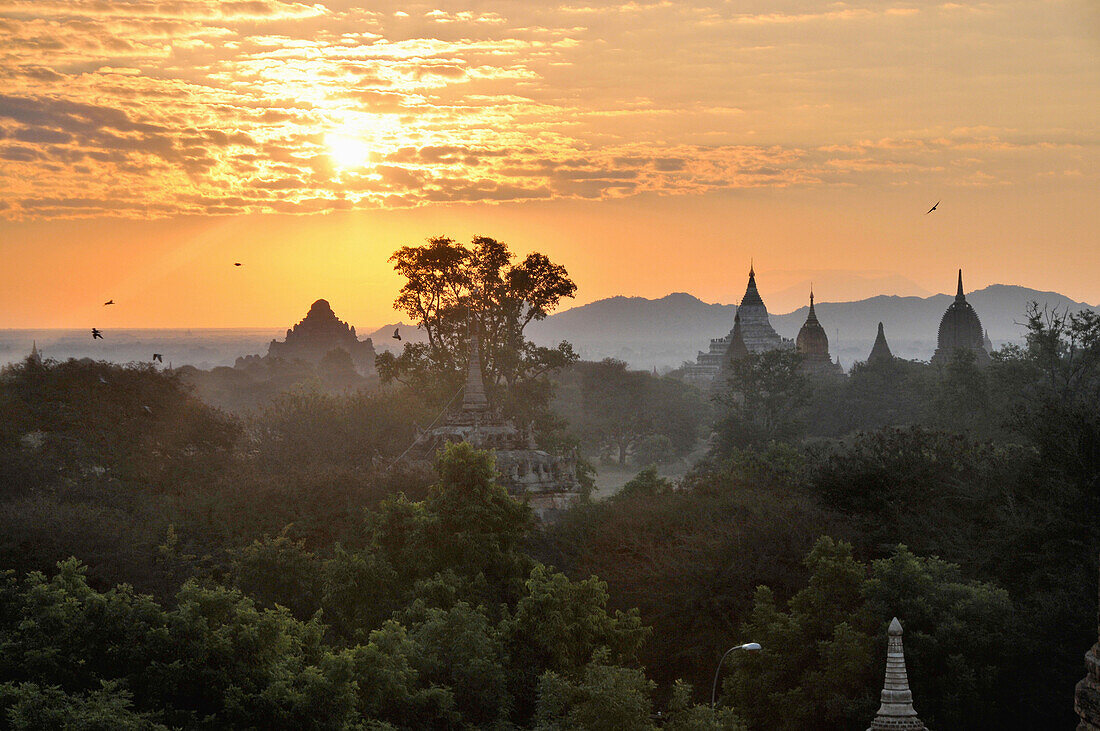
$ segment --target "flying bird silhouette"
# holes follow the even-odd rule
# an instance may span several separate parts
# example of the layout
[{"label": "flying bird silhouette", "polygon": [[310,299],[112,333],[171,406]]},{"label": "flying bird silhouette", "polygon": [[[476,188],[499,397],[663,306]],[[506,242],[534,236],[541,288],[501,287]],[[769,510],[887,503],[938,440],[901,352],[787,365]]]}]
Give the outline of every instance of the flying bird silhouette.
[{"label": "flying bird silhouette", "polygon": [[941,201],[938,200],[926,213],[926,215],[936,210],[938,206]]},{"label": "flying bird silhouette", "polygon": [[397,340],[401,342],[402,338],[399,332],[399,328],[395,328],[395,330],[392,337]]},{"label": "flying bird silhouette", "polygon": [[102,335],[101,331],[94,327],[91,329],[92,339],[103,339],[103,335]]},{"label": "flying bird silhouette", "polygon": [[159,362],[163,363],[162,356],[162,354],[158,353],[153,353],[153,361]]},{"label": "flying bird silhouette", "polygon": [[242,265],[242,263],[240,262],[234,262],[234,266],[237,267],[243,266]]},{"label": "flying bird silhouette", "polygon": [[114,305],[115,303],[113,299],[111,299],[104,303],[104,306]]}]

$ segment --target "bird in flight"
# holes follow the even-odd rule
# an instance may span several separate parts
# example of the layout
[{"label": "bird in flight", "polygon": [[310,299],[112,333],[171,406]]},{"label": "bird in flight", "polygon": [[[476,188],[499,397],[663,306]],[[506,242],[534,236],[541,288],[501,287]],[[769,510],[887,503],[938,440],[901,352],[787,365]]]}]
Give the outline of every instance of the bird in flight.
[{"label": "bird in flight", "polygon": [[96,339],[103,339],[102,332],[98,329],[93,327],[91,330],[93,340]]},{"label": "bird in flight", "polygon": [[926,213],[926,215],[936,210],[938,206],[941,201],[938,200]]},{"label": "bird in flight", "polygon": [[242,265],[242,263],[240,262],[234,262],[234,266],[237,267],[243,266]]},{"label": "bird in flight", "polygon": [[114,305],[115,303],[113,299],[111,299],[104,303],[104,306]]},{"label": "bird in flight", "polygon": [[153,353],[153,361],[159,362],[163,363],[162,356],[162,354],[158,353]]},{"label": "bird in flight", "polygon": [[392,337],[397,340],[400,341],[402,340],[401,336],[399,332],[399,328],[395,328],[394,332]]}]

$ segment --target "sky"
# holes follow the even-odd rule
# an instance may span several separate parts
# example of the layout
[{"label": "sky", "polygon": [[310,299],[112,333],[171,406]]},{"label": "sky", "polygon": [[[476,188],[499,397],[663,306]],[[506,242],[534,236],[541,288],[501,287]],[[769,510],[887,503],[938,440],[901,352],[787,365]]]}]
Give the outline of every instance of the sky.
[{"label": "sky", "polygon": [[697,2],[294,2],[274,0],[0,0],[0,327],[230,327],[290,325],[320,296],[361,330],[397,319],[391,306],[401,284],[387,260],[392,251],[436,235],[502,238],[519,254],[539,250],[565,266],[578,284],[577,304],[619,294],[653,297],[684,290],[711,302],[738,302],[751,260],[768,308],[780,313],[803,305],[811,282],[819,301],[954,291],[957,268],[963,268],[967,290],[1006,282],[1054,291],[1094,304],[1100,300],[1100,6],[1095,0],[1011,0],[987,2],[752,0]]}]

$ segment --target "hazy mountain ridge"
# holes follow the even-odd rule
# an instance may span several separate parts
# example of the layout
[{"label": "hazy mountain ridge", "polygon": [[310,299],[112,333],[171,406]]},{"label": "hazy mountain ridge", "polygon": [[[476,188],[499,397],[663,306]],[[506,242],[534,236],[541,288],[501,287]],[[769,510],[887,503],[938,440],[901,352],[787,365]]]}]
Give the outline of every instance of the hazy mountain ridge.
[{"label": "hazy mountain ridge", "polygon": [[[554,315],[527,328],[533,341],[547,346],[568,339],[585,359],[621,358],[637,368],[677,367],[708,347],[710,338],[721,337],[730,331],[736,306],[727,304],[708,304],[689,294],[673,293],[658,299],[618,296],[576,307]],[[873,343],[878,322],[883,321],[892,351],[901,358],[928,360],[934,351],[940,318],[954,295],[939,294],[928,297],[885,295],[849,302],[818,302],[815,310],[830,339],[831,354],[839,356],[846,367],[856,360],[864,360]],[[1024,316],[1028,302],[1071,311],[1096,308],[1054,292],[1041,291],[1020,286],[996,284],[967,294],[995,346],[1022,339]],[[784,337],[794,339],[805,320],[809,308],[805,306],[787,314],[771,314],[772,326]],[[769,296],[761,292],[766,304]]]},{"label": "hazy mountain ridge", "polygon": [[[676,292],[657,299],[620,295],[565,310],[529,326],[528,334],[536,343],[549,346],[568,339],[584,359],[620,358],[636,368],[675,368],[708,348],[710,339],[728,334],[736,311],[735,305],[705,302],[688,293]],[[271,339],[284,336],[285,328],[245,328],[237,329],[112,329],[109,339],[92,341],[86,330],[0,330],[0,363],[18,361],[27,355],[34,340],[47,358],[88,357],[116,362],[149,361],[153,352],[163,352],[165,361],[207,368],[231,365],[239,355],[264,354]],[[892,351],[900,357],[927,360],[934,352],[939,321],[954,295],[938,294],[929,297],[882,295],[851,302],[817,302],[817,315],[829,337],[832,356],[839,355],[845,367],[866,358],[873,342],[878,322],[883,321]],[[1060,294],[1013,285],[996,284],[967,294],[995,345],[1021,340],[1025,309],[1030,301],[1061,309],[1099,309]],[[399,350],[405,342],[424,341],[424,332],[404,322],[391,323],[359,336],[372,338],[376,352]],[[793,339],[806,318],[807,306],[791,312],[771,315],[772,324],[782,337]],[[400,329],[402,341],[392,338],[394,328]],[[769,293],[762,292],[766,304]]]}]

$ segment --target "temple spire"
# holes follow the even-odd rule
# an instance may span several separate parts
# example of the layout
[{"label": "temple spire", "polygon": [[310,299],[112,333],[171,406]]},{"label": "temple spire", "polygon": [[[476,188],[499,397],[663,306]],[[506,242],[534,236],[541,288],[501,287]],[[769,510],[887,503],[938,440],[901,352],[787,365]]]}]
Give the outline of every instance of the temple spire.
[{"label": "temple spire", "polygon": [[748,282],[745,294],[740,304],[741,307],[756,305],[763,307],[763,302],[759,294],[755,280],[755,272],[752,264],[750,262],[750,269]]},{"label": "temple spire", "polygon": [[809,323],[811,322],[816,323],[818,322],[816,315],[814,303],[814,297],[813,293],[811,285],[809,304],[809,309],[807,318],[806,322]]},{"label": "temple spire", "polygon": [[36,344],[36,340],[32,340],[32,349],[30,353],[29,358],[35,363],[41,363],[42,361],[40,353],[37,348]]},{"label": "temple spire", "polygon": [[490,410],[483,381],[479,348],[479,339],[475,329],[470,336],[470,347],[467,376],[463,399],[463,411],[470,412],[484,412]]},{"label": "temple spire", "polygon": [[959,269],[958,278],[958,284],[956,296],[956,300],[964,300],[965,298],[963,290],[962,275],[962,271],[963,270]]},{"label": "temple spire", "polygon": [[879,361],[888,361],[894,359],[885,337],[883,323],[879,321],[877,335],[871,351],[867,360],[868,364]]},{"label": "temple spire", "polygon": [[895,616],[888,627],[888,644],[886,668],[880,707],[868,731],[902,730],[925,731],[926,727],[919,719],[913,705],[912,693],[908,683],[902,640],[903,629],[899,621]]}]

